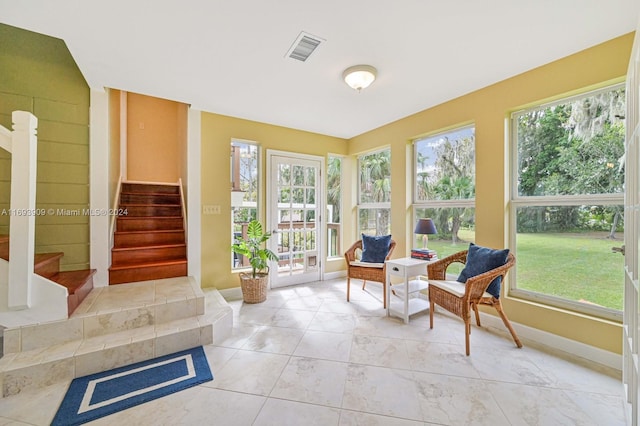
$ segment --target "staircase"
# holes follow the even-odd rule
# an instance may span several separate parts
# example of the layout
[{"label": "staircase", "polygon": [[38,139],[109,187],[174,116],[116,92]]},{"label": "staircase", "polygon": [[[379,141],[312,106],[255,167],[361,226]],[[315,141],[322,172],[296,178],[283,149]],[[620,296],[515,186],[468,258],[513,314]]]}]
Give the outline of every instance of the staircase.
[{"label": "staircase", "polygon": [[233,323],[233,311],[216,289],[204,292],[191,276],[133,283],[121,286],[96,287],[68,319],[4,329],[4,355],[0,360],[0,398],[52,384],[146,360],[202,345],[221,342],[231,334]]},{"label": "staircase", "polygon": [[[87,296],[93,288],[93,276],[97,270],[92,269],[71,271],[60,271],[60,260],[64,255],[64,253],[57,252],[55,253],[47,253],[35,254],[34,267],[34,272],[39,275],[67,288],[68,294],[67,300],[68,314],[70,315]],[[0,258],[9,261],[9,236],[4,235],[0,235]]]},{"label": "staircase", "polygon": [[120,195],[119,214],[116,220],[116,230],[114,234],[114,245],[112,251],[112,262],[109,272],[109,284],[115,284],[183,276],[187,276],[187,263],[184,222],[180,190],[178,185],[123,183]]}]

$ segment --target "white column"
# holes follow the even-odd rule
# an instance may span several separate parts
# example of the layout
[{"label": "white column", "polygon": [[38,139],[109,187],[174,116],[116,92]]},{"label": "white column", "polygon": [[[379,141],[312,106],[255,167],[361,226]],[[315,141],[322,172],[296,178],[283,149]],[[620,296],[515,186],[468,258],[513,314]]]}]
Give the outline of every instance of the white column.
[{"label": "white column", "polygon": [[90,95],[90,207],[93,212],[99,212],[90,216],[90,267],[97,270],[93,278],[95,287],[107,286],[110,248],[110,222],[112,218],[108,215],[110,206],[109,197],[109,164],[113,161],[119,161],[119,159],[109,159],[109,96],[107,91],[91,90]]},{"label": "white column", "polygon": [[10,309],[25,309],[31,307],[32,289],[32,278],[34,271],[35,233],[35,211],[37,156],[37,138],[36,134],[37,118],[28,112],[20,111],[13,111],[12,116],[13,125],[12,142],[12,160],[10,208],[12,215],[10,219],[9,264],[9,278],[8,305]]},{"label": "white column", "polygon": [[187,146],[187,162],[188,166],[187,175],[187,242],[188,274],[194,278],[200,287],[201,285],[201,217],[200,218],[201,189],[201,111],[189,108],[188,115]]}]

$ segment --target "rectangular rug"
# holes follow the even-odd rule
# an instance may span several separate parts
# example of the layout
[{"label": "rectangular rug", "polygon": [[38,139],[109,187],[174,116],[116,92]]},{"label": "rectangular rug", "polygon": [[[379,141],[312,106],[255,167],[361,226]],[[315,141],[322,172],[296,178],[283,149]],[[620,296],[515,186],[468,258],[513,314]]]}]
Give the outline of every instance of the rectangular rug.
[{"label": "rectangular rug", "polygon": [[71,384],[52,422],[52,426],[79,425],[108,415],[214,379],[213,378],[203,348],[197,347],[191,349],[122,367],[74,379]]}]

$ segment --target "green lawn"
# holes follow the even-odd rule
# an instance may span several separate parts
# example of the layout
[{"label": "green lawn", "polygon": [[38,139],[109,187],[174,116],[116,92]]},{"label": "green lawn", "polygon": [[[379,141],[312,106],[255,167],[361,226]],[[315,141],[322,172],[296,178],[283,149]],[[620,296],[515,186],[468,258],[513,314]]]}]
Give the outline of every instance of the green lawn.
[{"label": "green lawn", "polygon": [[[623,310],[624,257],[619,254],[611,252],[611,246],[622,246],[622,241],[607,239],[605,233],[534,233],[534,234],[517,234],[517,259],[516,268],[518,288],[553,295],[571,300],[600,305],[612,309]],[[429,248],[437,251],[440,258],[467,248],[469,241],[475,240],[473,231],[462,231],[459,236],[466,241],[454,245],[449,241],[437,240],[433,238],[429,240]],[[460,269],[448,271],[457,273]]]}]

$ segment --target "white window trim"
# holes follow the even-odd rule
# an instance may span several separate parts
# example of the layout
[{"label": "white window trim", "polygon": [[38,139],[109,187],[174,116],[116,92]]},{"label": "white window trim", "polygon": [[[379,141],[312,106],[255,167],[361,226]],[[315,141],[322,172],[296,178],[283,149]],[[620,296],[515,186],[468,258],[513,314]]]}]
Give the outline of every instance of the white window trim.
[{"label": "white window trim", "polygon": [[359,154],[357,157],[357,215],[356,232],[359,240],[360,230],[360,211],[367,209],[386,209],[391,210],[391,201],[385,202],[361,202],[361,161],[362,157],[371,155],[386,151],[389,151],[390,161],[391,162],[391,146],[387,146],[383,148]]},{"label": "white window trim", "polygon": [[[619,193],[542,196],[522,196],[518,194],[518,165],[517,128],[514,124],[514,120],[519,116],[527,112],[537,111],[601,93],[625,88],[624,82],[572,96],[562,98],[551,102],[512,112],[509,121],[511,141],[513,141],[510,158],[511,172],[511,199],[509,203],[510,228],[509,237],[509,246],[516,249],[517,227],[517,209],[521,207],[538,206],[571,206],[594,205],[624,205],[624,192]],[[507,296],[517,298],[558,308],[565,309],[592,316],[622,323],[623,312],[616,310],[578,302],[567,299],[517,288],[517,263],[513,269],[507,289]]]}]

